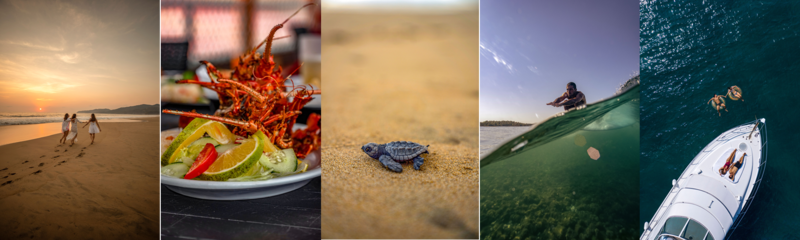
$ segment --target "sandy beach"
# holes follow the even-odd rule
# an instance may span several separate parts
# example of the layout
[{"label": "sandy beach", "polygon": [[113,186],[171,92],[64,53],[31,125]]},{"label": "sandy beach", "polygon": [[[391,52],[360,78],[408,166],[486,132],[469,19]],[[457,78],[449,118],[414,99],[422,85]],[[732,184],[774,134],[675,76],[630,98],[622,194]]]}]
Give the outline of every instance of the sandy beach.
[{"label": "sandy beach", "polygon": [[158,237],[159,211],[159,166],[152,161],[158,158],[159,118],[146,118],[139,122],[100,122],[101,132],[96,135],[94,144],[90,145],[91,140],[88,133],[89,126],[80,130],[76,145],[63,144],[59,145],[60,133],[42,138],[0,146],[0,151],[3,157],[0,161],[0,213],[0,239],[154,239]]},{"label": "sandy beach", "polygon": [[[322,238],[478,238],[479,213],[478,111],[478,16],[476,8],[473,12],[411,15],[377,14],[371,15],[325,11],[325,26],[323,30],[323,86],[326,98],[323,104],[322,193]],[[360,147],[368,142],[385,143],[393,141],[411,141],[430,146],[421,171],[414,170],[411,163],[403,163],[403,173],[394,173],[361,151]]]}]

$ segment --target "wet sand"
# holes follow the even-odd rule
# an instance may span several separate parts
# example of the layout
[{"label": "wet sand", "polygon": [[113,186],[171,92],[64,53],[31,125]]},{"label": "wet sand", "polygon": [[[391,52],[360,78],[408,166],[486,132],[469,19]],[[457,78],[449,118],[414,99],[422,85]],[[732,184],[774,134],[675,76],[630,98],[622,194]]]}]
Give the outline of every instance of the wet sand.
[{"label": "wet sand", "polygon": [[[8,144],[31,140],[46,137],[52,135],[61,131],[61,122],[56,122],[54,123],[24,124],[22,125],[0,125],[0,146]],[[139,122],[139,119],[102,119],[98,121],[102,124],[108,122]],[[82,123],[78,125],[81,127],[86,123]],[[88,134],[88,125],[85,129]],[[86,121],[87,119],[81,120]]]},{"label": "wet sand", "polygon": [[[322,195],[322,238],[478,238],[479,213],[478,82],[478,15],[476,9],[472,12],[436,15],[395,15],[391,14],[369,15],[353,13],[325,12],[325,26],[323,30],[323,87],[326,99],[323,104]],[[421,171],[413,169],[412,163],[403,163],[403,173],[394,173],[362,152],[360,147],[369,142],[386,143],[392,141],[411,141],[430,146]]]},{"label": "wet sand", "polygon": [[78,133],[78,141],[71,147],[67,144],[58,145],[61,134],[0,146],[0,151],[3,157],[0,161],[0,226],[0,239],[153,239],[158,237],[159,207],[159,166],[151,161],[158,158],[159,118],[146,118],[141,122],[115,123],[100,123],[102,131],[96,135],[94,144],[90,145],[91,140],[88,133],[88,126]]}]

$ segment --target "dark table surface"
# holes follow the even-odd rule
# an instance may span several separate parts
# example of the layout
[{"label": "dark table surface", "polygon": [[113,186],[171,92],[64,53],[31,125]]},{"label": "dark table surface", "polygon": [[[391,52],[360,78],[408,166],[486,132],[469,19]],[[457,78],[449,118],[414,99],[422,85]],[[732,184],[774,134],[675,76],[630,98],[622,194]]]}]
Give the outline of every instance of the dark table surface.
[{"label": "dark table surface", "polygon": [[[198,199],[181,195],[161,184],[161,239],[321,239],[320,211],[321,207],[321,178],[317,177],[301,188],[284,194],[261,199],[234,201],[218,201]],[[163,130],[177,127],[178,116],[162,113],[161,128]],[[191,107],[201,113],[211,114],[215,108],[211,106],[208,110],[200,110],[197,106],[161,105],[165,108],[186,111],[186,108]]]},{"label": "dark table surface", "polygon": [[234,201],[218,201],[197,199],[181,195],[170,190],[162,184],[161,189],[161,239],[321,239],[320,207],[321,193],[321,178],[317,177],[301,188],[291,192],[276,196],[261,199]]}]

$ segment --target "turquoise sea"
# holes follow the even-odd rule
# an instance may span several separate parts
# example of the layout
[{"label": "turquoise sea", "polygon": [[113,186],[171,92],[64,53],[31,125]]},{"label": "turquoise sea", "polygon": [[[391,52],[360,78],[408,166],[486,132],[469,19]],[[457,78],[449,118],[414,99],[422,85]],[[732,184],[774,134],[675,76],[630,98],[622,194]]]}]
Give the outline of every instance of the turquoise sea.
[{"label": "turquoise sea", "polygon": [[[709,142],[726,130],[757,118],[765,118],[768,129],[768,161],[761,186],[749,210],[736,230],[728,235],[728,239],[800,239],[800,166],[799,147],[791,138],[799,136],[796,127],[800,120],[800,109],[794,107],[800,85],[800,1],[644,1],[640,4],[641,18],[641,140],[639,233],[644,223],[650,220],[671,187],[671,180],[679,177],[686,166]],[[744,102],[726,99],[727,111],[720,116],[707,102],[714,94],[725,95],[727,87],[733,85],[741,86]]]},{"label": "turquoise sea", "polygon": [[[550,118],[528,130],[507,137],[506,141],[487,151],[482,149],[480,199],[480,239],[633,239],[637,237],[639,146],[639,86],[633,86],[623,93],[578,110],[569,111]],[[481,144],[495,140],[497,136],[487,134],[481,129]],[[593,149],[599,151],[599,158],[590,154]],[[634,77],[629,82],[638,84],[639,77]]]}]

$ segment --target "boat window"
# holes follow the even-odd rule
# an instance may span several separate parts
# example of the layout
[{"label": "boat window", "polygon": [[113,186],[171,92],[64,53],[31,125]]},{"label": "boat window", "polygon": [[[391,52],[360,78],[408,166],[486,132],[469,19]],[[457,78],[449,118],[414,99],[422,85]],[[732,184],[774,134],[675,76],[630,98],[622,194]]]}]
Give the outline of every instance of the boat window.
[{"label": "boat window", "polygon": [[708,232],[706,238],[706,240],[714,240],[714,239],[710,232]]},{"label": "boat window", "polygon": [[708,232],[706,228],[704,227],[699,223],[693,220],[690,220],[686,227],[686,228],[681,237],[688,240],[703,240],[707,232]]},{"label": "boat window", "polygon": [[666,233],[678,236],[681,234],[682,230],[686,224],[688,220],[688,218],[682,217],[670,217],[666,222],[661,232],[661,234]]}]

